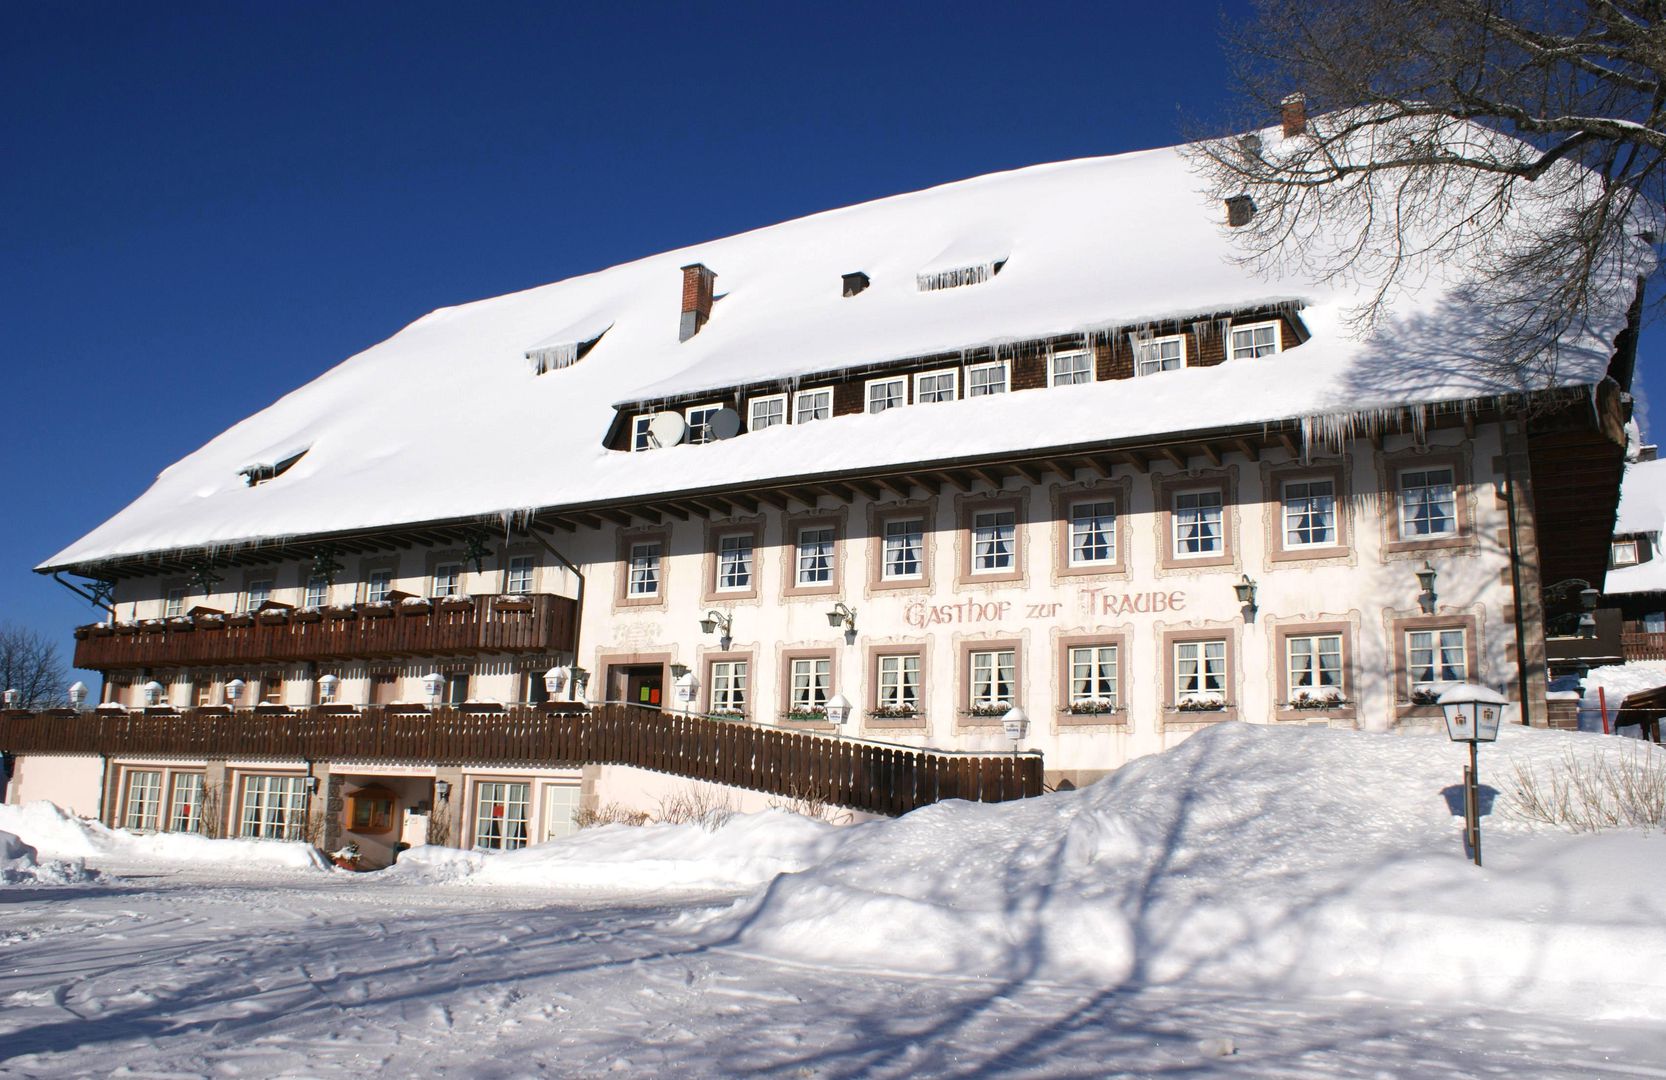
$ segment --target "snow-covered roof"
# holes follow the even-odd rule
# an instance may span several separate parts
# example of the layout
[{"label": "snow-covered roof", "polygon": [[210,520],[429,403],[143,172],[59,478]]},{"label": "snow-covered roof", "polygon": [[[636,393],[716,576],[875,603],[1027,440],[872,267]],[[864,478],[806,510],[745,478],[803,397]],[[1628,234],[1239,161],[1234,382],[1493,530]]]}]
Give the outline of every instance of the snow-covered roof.
[{"label": "snow-covered roof", "polygon": [[[1666,529],[1666,460],[1628,463],[1621,484],[1621,493],[1614,530],[1616,535],[1657,534]],[[1605,579],[1604,590],[1607,595],[1666,592],[1666,558],[1658,557],[1635,565],[1609,569]]]},{"label": "snow-covered roof", "polygon": [[[1204,197],[1179,148],[1034,166],[844,208],[651,257],[550,285],[432,312],[244,420],[169,468],[134,503],[42,564],[51,569],[146,553],[589,503],[970,455],[994,454],[1496,395],[1519,389],[1509,371],[1487,360],[1482,334],[1486,313],[1455,298],[1456,269],[1400,294],[1378,337],[1355,337],[1345,315],[1361,298],[1344,283],[1260,278],[1234,260],[1223,206]],[[928,425],[915,413],[843,416],[806,426],[780,426],[724,442],[629,454],[602,448],[616,405],[973,347],[1297,302],[1312,339],[1283,355],[1147,377],[935,404]],[[1582,340],[1565,343],[1557,378],[1569,386],[1601,380],[1626,313],[1620,304]],[[709,322],[690,341],[678,342],[683,266],[699,261],[716,272],[718,298]],[[920,274],[1002,262],[999,272],[976,284],[922,291]],[[605,336],[577,363],[535,375],[528,353],[580,345],[605,328]],[[300,446],[308,451],[280,476],[250,487],[238,471]],[[842,296],[841,274],[868,273],[872,285],[852,298]],[[435,418],[437,386],[449,408]]]}]

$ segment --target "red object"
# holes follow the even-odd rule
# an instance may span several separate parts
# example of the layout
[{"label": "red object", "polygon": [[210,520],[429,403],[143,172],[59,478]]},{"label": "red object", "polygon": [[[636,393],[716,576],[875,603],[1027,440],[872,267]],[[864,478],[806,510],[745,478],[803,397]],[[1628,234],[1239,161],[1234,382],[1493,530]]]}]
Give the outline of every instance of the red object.
[{"label": "red object", "polygon": [[1606,703],[1606,696],[1604,687],[1599,686],[1599,705],[1601,712],[1603,728],[1603,734],[1610,734],[1609,718]]},{"label": "red object", "polygon": [[505,808],[501,805],[493,807],[492,816],[495,818],[503,818]]}]

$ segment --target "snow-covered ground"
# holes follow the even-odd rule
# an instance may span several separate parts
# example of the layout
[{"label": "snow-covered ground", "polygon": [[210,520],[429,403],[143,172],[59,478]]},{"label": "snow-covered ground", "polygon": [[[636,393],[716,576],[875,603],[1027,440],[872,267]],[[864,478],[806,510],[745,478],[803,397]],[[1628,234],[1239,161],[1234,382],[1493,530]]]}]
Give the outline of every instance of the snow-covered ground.
[{"label": "snow-covered ground", "polygon": [[[1513,730],[1482,752],[1483,780],[1501,790],[1485,828],[1486,869],[1467,863],[1447,790],[1461,774],[1462,751],[1440,739],[1221,725],[1087,789],[1004,806],[941,805],[892,821],[836,829],[777,813],[737,817],[719,826],[613,827],[519,853],[487,856],[417,849],[392,871],[367,876],[279,867],[240,857],[204,864],[132,844],[85,856],[102,881],[0,888],[0,1075],[386,1075],[967,1076],[1243,1075],[1248,1076],[1666,1076],[1666,837],[1630,829],[1580,836],[1511,819],[1506,803],[1515,764],[1547,769],[1568,756],[1645,752],[1637,744],[1581,734]],[[3,810],[0,825],[55,859],[76,833],[41,810]]]}]

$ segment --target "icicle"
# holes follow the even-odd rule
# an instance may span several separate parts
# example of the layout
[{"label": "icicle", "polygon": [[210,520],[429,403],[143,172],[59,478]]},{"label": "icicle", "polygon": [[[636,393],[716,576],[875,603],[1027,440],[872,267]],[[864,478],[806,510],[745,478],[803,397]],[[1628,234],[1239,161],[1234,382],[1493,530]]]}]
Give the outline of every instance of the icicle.
[{"label": "icicle", "polygon": [[917,290],[922,292],[927,291],[936,291],[982,283],[994,276],[996,263],[992,261],[933,273],[917,274]]}]

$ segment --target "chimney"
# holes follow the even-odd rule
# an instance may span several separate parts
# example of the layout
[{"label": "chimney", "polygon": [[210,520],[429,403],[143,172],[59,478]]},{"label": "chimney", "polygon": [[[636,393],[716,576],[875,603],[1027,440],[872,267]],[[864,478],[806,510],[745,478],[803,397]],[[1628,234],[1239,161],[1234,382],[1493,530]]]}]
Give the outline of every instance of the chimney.
[{"label": "chimney", "polygon": [[712,307],[715,273],[700,262],[682,267],[683,277],[681,316],[679,331],[679,341],[686,341],[695,335],[709,319]]},{"label": "chimney", "polygon": [[1282,132],[1284,137],[1288,138],[1305,133],[1307,125],[1307,118],[1304,94],[1297,92],[1289,95],[1281,101],[1281,110]]},{"label": "chimney", "polygon": [[1257,209],[1252,197],[1246,193],[1226,198],[1227,224],[1234,228],[1246,226],[1250,223]]},{"label": "chimney", "polygon": [[842,295],[847,298],[857,295],[866,289],[870,283],[869,276],[863,271],[842,274]]}]

